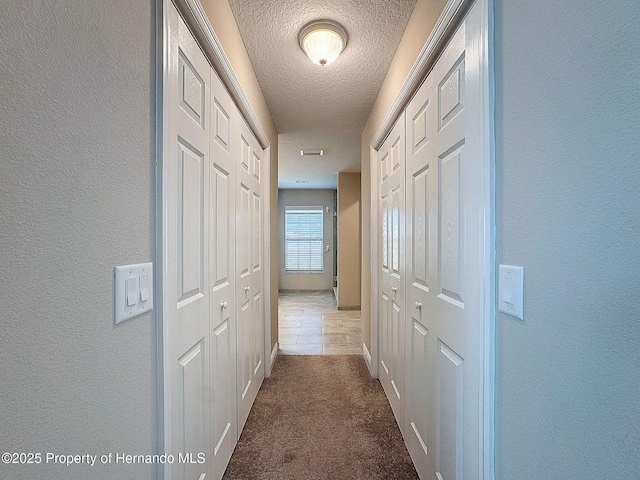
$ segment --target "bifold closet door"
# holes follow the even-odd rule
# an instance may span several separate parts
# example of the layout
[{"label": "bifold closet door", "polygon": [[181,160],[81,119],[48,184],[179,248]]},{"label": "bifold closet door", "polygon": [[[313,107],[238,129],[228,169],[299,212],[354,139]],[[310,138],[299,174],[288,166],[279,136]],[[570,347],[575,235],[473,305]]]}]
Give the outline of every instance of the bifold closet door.
[{"label": "bifold closet door", "polygon": [[478,111],[482,96],[479,90],[478,39],[470,33],[469,18],[475,19],[473,10],[455,34],[425,81],[406,109],[407,127],[407,339],[407,401],[405,437],[411,456],[422,479],[469,480],[482,478],[481,454],[482,442],[481,379],[483,368],[480,361],[483,293],[485,274],[482,270],[483,239],[488,234],[483,229],[483,219],[488,202],[483,187],[484,170],[480,139],[484,128],[478,122]]},{"label": "bifold closet door", "polygon": [[388,137],[379,150],[377,155],[380,181],[379,211],[382,217],[379,224],[381,228],[380,236],[379,281],[380,288],[378,300],[379,314],[379,352],[380,360],[379,377],[399,425],[403,425],[404,417],[404,315],[405,296],[404,275],[405,181],[405,127],[403,114],[398,120]]},{"label": "bifold closet door", "polygon": [[236,163],[240,155],[241,117],[230,96],[205,57],[178,11],[172,5],[167,10],[166,94],[167,100],[166,153],[163,158],[163,222],[165,226],[164,325],[164,361],[165,453],[174,455],[176,461],[165,466],[165,477],[174,480],[197,480],[222,477],[238,439],[237,386],[236,369],[237,349],[236,266]]},{"label": "bifold closet door", "polygon": [[210,179],[210,235],[211,335],[211,358],[212,440],[211,444],[212,478],[221,478],[235,447],[238,436],[238,422],[236,400],[236,368],[237,320],[235,298],[235,255],[236,251],[235,184],[235,161],[239,153],[237,140],[240,135],[240,114],[216,73],[211,71],[211,117],[210,134],[211,156]]},{"label": "bifold closet door", "polygon": [[263,214],[262,185],[263,151],[255,137],[245,123],[241,122],[240,135],[237,140],[239,147],[239,155],[237,160],[236,203],[236,288],[238,333],[237,337],[238,419],[239,433],[243,427],[264,377],[263,270]]},{"label": "bifold closet door", "polygon": [[198,480],[210,474],[211,458],[211,426],[210,311],[211,297],[209,259],[210,188],[209,183],[211,160],[209,149],[210,101],[210,66],[178,12],[172,8],[167,12],[169,29],[169,47],[167,62],[168,125],[163,170],[163,219],[165,226],[164,316],[165,420],[165,453],[173,455],[177,459],[179,455],[205,453],[205,463],[176,462],[164,466],[165,476],[174,480]]}]

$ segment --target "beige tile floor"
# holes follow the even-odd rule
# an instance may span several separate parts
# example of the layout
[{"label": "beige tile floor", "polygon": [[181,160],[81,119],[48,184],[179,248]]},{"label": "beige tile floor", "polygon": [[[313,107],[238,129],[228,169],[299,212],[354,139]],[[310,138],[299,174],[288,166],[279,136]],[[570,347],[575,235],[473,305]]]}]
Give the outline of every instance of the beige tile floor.
[{"label": "beige tile floor", "polygon": [[279,293],[279,354],[362,354],[361,319],[361,312],[353,310],[337,310],[335,298],[331,292]]}]

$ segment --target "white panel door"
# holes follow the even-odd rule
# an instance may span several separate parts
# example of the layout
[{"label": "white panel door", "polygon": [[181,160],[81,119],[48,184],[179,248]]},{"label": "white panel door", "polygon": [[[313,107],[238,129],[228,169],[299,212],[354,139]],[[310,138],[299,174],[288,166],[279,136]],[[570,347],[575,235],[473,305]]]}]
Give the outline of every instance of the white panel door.
[{"label": "white panel door", "polygon": [[237,202],[236,284],[237,338],[237,378],[238,400],[238,423],[240,432],[248,416],[251,407],[264,377],[263,270],[263,237],[262,233],[263,211],[261,175],[263,152],[253,134],[245,123],[241,121],[240,134],[238,141],[239,149],[236,186]]},{"label": "white panel door", "polygon": [[406,174],[407,196],[407,382],[406,441],[418,472],[423,479],[454,480],[470,480],[482,478],[482,392],[480,387],[483,368],[481,361],[483,302],[485,274],[482,269],[485,232],[483,226],[488,199],[483,180],[484,159],[479,141],[483,127],[469,111],[478,111],[480,102],[478,57],[470,37],[465,35],[467,19],[455,34],[424,83],[406,109],[407,135],[407,165]]},{"label": "white panel door", "polygon": [[380,171],[380,196],[381,228],[380,237],[381,253],[379,261],[381,268],[380,274],[379,311],[379,354],[380,362],[379,377],[399,425],[403,426],[404,394],[404,314],[405,296],[403,280],[404,276],[404,253],[405,191],[404,187],[405,175],[405,126],[403,113],[378,152],[378,167]]},{"label": "white panel door", "polygon": [[235,292],[235,243],[236,239],[235,214],[235,161],[239,153],[237,140],[240,136],[240,115],[231,98],[216,74],[211,72],[211,113],[210,136],[211,157],[210,178],[210,244],[211,340],[210,355],[212,414],[211,421],[212,443],[211,448],[212,478],[221,478],[231,456],[238,437],[238,422],[236,403],[236,319]]},{"label": "white panel door", "polygon": [[[210,172],[209,136],[210,110],[210,66],[177,11],[172,8],[167,13],[169,31],[168,72],[168,133],[165,142],[167,150],[163,165],[163,220],[166,227],[164,270],[164,308],[165,430],[165,453],[174,455],[177,461],[165,466],[165,477],[174,480],[200,480],[209,475],[211,438],[210,305],[211,299],[208,234],[210,218],[209,176]],[[179,455],[191,454],[196,458],[199,453],[205,453],[205,463],[178,462]]]}]

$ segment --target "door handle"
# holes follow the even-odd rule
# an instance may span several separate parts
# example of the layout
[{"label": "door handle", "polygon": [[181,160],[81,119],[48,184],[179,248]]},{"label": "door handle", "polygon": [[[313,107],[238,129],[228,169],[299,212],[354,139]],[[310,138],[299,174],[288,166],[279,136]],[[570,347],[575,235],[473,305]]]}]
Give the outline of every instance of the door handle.
[{"label": "door handle", "polygon": [[415,302],[415,308],[420,310],[422,306],[420,302]]},{"label": "door handle", "polygon": [[392,287],[391,289],[393,293],[396,293],[397,291],[397,287]]},{"label": "door handle", "polygon": [[222,309],[226,309],[228,308],[228,304],[227,301],[225,301],[221,303],[221,307]]},{"label": "door handle", "polygon": [[244,289],[245,293],[248,293],[250,291],[250,287],[248,286],[247,285]]}]

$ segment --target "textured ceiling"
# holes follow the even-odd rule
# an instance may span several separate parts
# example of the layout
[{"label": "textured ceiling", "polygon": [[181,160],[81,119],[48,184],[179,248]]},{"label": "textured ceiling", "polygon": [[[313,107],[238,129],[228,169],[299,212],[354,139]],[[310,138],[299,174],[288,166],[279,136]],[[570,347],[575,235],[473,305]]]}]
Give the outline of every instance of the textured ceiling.
[{"label": "textured ceiling", "polygon": [[[415,0],[229,0],[247,51],[279,135],[279,188],[337,188],[337,171],[360,172],[360,137],[376,97],[415,4]],[[299,30],[309,22],[318,19],[329,19],[339,22],[348,32],[348,45],[334,64],[323,67],[313,64],[299,47],[297,38]],[[324,149],[324,156],[300,156],[299,149]],[[301,179],[309,183],[298,184]]]}]

